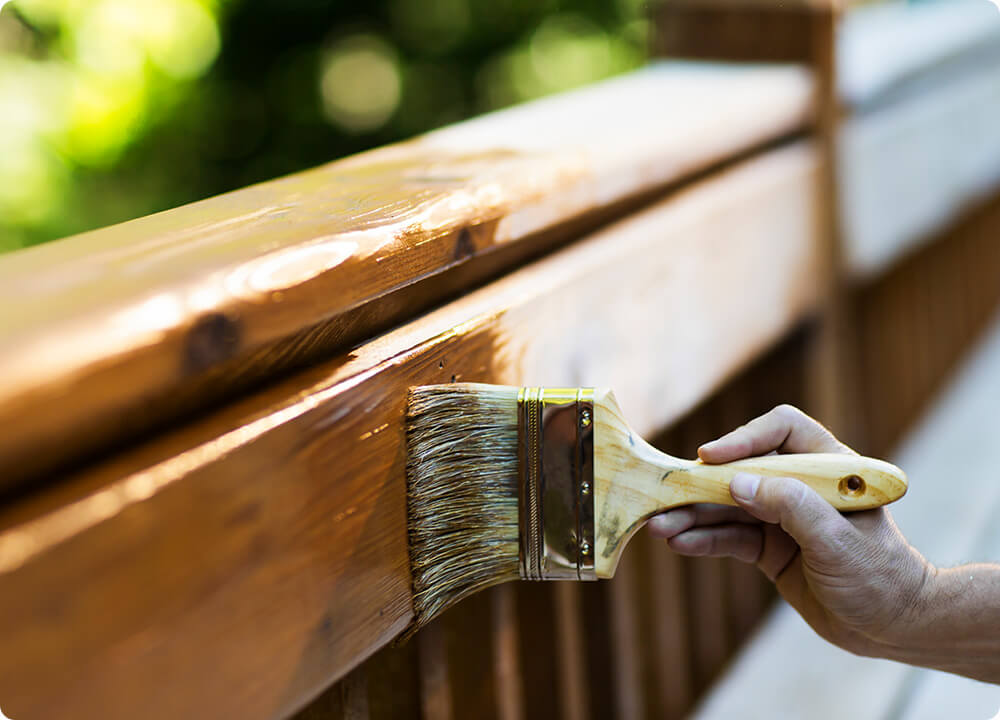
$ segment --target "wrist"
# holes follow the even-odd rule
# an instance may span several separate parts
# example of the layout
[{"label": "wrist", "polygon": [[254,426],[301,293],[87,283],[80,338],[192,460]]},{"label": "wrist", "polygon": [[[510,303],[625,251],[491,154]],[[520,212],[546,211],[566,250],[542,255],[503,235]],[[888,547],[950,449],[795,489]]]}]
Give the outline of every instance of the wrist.
[{"label": "wrist", "polygon": [[913,648],[922,646],[927,639],[922,636],[933,626],[931,615],[937,604],[940,580],[938,568],[911,549],[912,555],[894,564],[895,576],[893,583],[895,590],[891,595],[892,617],[887,623],[870,637],[880,649],[876,654],[887,659],[899,659]]},{"label": "wrist", "polygon": [[882,636],[874,639],[879,649],[875,654],[883,658],[911,664],[924,664],[914,659],[941,641],[933,636],[940,628],[935,615],[936,610],[940,608],[942,592],[942,573],[937,567],[922,558],[921,572],[914,580],[909,590],[900,594],[899,612],[896,619]]},{"label": "wrist", "polygon": [[920,571],[908,591],[902,594],[900,600],[900,617],[899,630],[896,634],[906,640],[912,641],[919,638],[921,632],[931,624],[930,615],[933,608],[938,607],[935,599],[939,593],[940,575],[938,568],[920,556]]}]

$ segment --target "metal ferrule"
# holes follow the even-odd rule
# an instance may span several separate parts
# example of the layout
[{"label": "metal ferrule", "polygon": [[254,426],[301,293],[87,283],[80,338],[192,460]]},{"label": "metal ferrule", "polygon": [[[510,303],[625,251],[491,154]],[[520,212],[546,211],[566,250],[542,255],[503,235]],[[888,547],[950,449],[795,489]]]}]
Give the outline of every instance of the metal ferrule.
[{"label": "metal ferrule", "polygon": [[593,389],[521,388],[518,398],[520,450],[519,555],[521,578],[531,580],[597,580],[594,570]]}]

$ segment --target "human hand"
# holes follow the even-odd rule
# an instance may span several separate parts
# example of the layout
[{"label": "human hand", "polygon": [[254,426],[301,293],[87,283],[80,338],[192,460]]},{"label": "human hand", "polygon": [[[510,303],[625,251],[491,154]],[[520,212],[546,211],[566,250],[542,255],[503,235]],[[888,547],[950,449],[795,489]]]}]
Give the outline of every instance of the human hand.
[{"label": "human hand", "polygon": [[[783,597],[823,638],[859,655],[885,656],[885,647],[902,643],[909,634],[922,589],[936,571],[905,539],[885,508],[842,515],[804,483],[790,478],[761,477],[738,473],[729,487],[738,508],[704,503],[676,508],[649,520],[652,534],[666,539],[673,551],[690,556],[728,556],[756,564],[775,585]],[[714,464],[771,453],[833,452],[854,453],[820,424],[793,406],[783,405],[699,449],[701,461]]]}]

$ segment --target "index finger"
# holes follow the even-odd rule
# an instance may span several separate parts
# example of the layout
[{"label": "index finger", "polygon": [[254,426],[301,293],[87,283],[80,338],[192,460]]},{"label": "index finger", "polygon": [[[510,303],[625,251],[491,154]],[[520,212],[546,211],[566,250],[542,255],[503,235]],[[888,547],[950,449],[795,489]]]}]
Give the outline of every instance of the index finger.
[{"label": "index finger", "polygon": [[819,452],[830,452],[853,453],[851,449],[836,439],[833,434],[817,421],[791,405],[779,405],[767,413],[715,440],[701,446],[698,451],[701,461],[714,464],[723,463],[747,457],[763,455],[773,451],[788,453]]}]

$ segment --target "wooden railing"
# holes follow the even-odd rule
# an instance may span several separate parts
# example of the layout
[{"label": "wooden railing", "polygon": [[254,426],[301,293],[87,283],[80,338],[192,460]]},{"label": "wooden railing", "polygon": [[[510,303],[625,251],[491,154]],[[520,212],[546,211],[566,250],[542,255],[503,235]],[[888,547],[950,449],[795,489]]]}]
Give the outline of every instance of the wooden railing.
[{"label": "wooden railing", "polygon": [[[683,562],[643,536],[634,541],[614,581],[597,584],[517,584],[496,588],[462,603],[401,647],[388,647],[412,619],[405,508],[403,411],[407,386],[457,379],[512,384],[612,385],[636,428],[678,454],[780,401],[797,402],[849,434],[862,449],[881,453],[899,436],[993,307],[1000,282],[995,187],[983,180],[936,211],[886,201],[893,223],[873,223],[847,188],[868,181],[867,128],[917,127],[910,114],[936,86],[887,81],[845,121],[834,91],[833,12],[804,3],[776,20],[809,29],[808,41],[778,54],[785,66],[659,62],[630,76],[458,125],[403,143],[200,203],[0,258],[2,353],[0,484],[7,499],[0,514],[0,705],[11,717],[288,717],[310,702],[302,717],[681,717],[753,627],[771,596],[753,570],[722,562]],[[869,190],[888,199],[909,172],[885,173]],[[971,82],[981,65],[957,63],[953,71]],[[922,339],[925,349],[900,359],[900,346]],[[928,174],[927,183],[953,187],[946,175]]]}]

